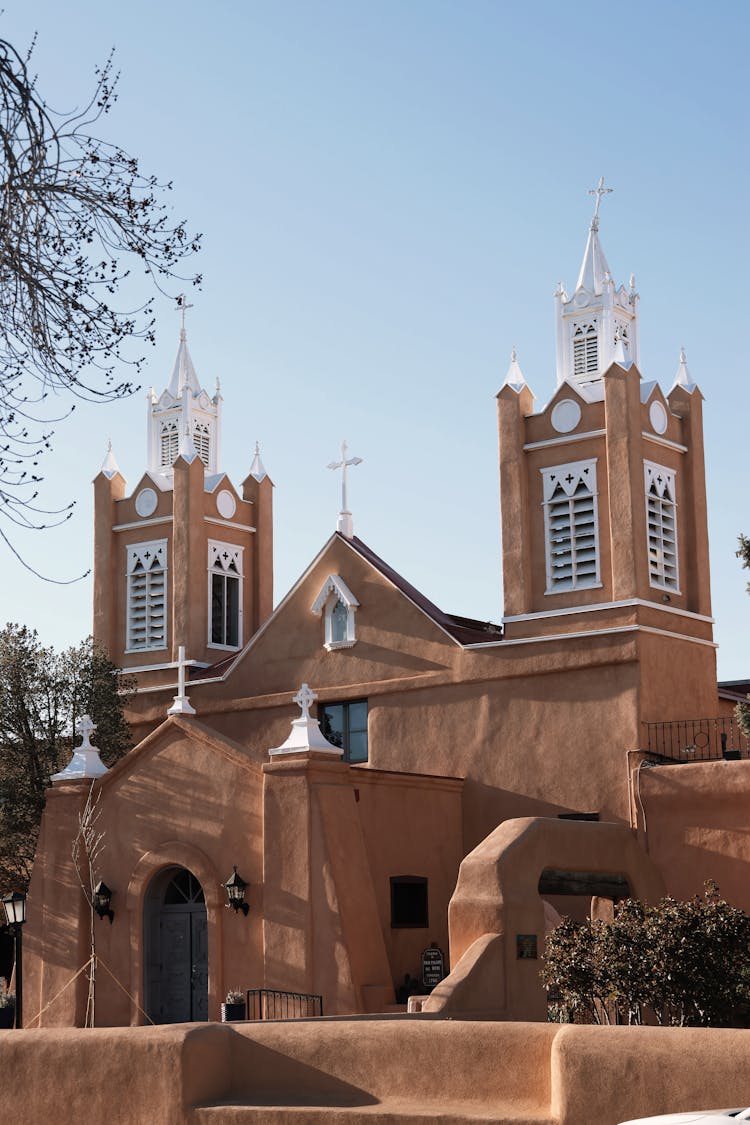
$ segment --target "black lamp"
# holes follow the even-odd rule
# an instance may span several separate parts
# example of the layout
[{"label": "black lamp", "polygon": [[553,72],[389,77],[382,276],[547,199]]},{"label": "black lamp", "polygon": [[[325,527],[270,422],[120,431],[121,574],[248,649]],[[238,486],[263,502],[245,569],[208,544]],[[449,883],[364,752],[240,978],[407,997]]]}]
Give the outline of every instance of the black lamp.
[{"label": "black lamp", "polygon": [[236,864],[234,865],[232,874],[223,885],[227,894],[227,908],[232,908],[236,911],[242,910],[245,917],[249,912],[249,905],[245,900],[245,893],[248,885],[238,873]]},{"label": "black lamp", "polygon": [[101,920],[108,916],[111,925],[114,918],[114,913],[111,909],[112,890],[101,880],[94,889],[94,909]]},{"label": "black lamp", "polygon": [[22,927],[26,920],[26,895],[20,892],[13,892],[1,898],[5,913],[7,924],[14,932],[15,952],[15,982],[16,990],[15,1023],[16,1028],[22,1028],[23,967],[22,958]]}]

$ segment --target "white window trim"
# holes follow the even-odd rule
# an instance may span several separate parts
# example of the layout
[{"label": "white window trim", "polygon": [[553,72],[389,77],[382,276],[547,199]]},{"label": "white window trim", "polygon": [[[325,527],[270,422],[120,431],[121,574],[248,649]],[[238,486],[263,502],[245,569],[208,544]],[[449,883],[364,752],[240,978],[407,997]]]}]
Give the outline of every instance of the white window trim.
[{"label": "white window trim", "polygon": [[[598,505],[598,495],[596,471],[597,458],[542,468],[543,484],[544,531],[546,572],[546,586],[545,595],[562,594],[601,587]],[[560,485],[568,499],[572,499],[578,485],[582,480],[589,489],[593,503],[593,524],[595,573],[577,581],[575,574],[571,574],[570,585],[553,584],[552,545],[550,519],[550,509],[556,489]],[[573,549],[573,539],[571,534],[571,553]]]},{"label": "white window trim", "polygon": [[[356,642],[355,614],[360,604],[341,577],[331,573],[326,579],[311,607],[311,612],[317,616],[323,616],[325,633],[324,646],[328,651],[353,647]],[[332,619],[333,609],[340,600],[347,610],[346,639],[339,641],[333,640]]]},{"label": "white window trim", "polygon": [[[244,547],[234,544],[208,539],[207,577],[207,648],[230,652],[237,652],[243,646],[243,618],[244,600],[243,565]],[[215,573],[238,580],[239,586],[238,623],[238,645],[220,644],[211,640],[212,634],[212,577]],[[215,566],[217,557],[227,551],[233,555],[237,568],[236,574],[227,572]]]},{"label": "white window trim", "polygon": [[[167,647],[168,629],[168,591],[167,538],[162,540],[143,542],[129,545],[126,550],[126,645],[125,650],[126,654],[154,651],[164,651]],[[131,594],[133,571],[135,565],[139,560],[143,561],[146,552],[161,556],[164,585],[163,601],[164,625],[164,638],[163,643],[155,644],[133,645],[132,628],[132,609]],[[146,575],[150,573],[147,568]]]},{"label": "white window trim", "polygon": [[[649,577],[649,583],[652,588],[679,595],[681,594],[680,585],[679,551],[678,536],[678,508],[676,496],[676,471],[667,467],[644,459],[644,487],[646,518],[645,533],[646,537],[647,562]],[[674,558],[675,580],[673,585],[661,581],[652,574],[650,562],[649,522],[648,508],[651,485],[657,476],[662,476],[670,489],[674,524]],[[658,489],[661,494],[664,489]]]}]

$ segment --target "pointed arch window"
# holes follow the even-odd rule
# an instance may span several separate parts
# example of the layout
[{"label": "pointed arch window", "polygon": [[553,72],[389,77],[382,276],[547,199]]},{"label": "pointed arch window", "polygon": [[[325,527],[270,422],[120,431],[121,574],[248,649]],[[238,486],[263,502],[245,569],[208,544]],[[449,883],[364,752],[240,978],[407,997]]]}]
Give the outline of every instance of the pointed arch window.
[{"label": "pointed arch window", "polygon": [[317,616],[322,616],[324,620],[324,646],[328,651],[352,647],[356,642],[355,615],[359,602],[339,575],[330,574],[327,578],[311,608],[312,612]]},{"label": "pointed arch window", "polygon": [[647,521],[647,541],[650,586],[679,592],[676,489],[675,471],[645,460],[644,467]]},{"label": "pointed arch window", "polygon": [[160,431],[160,466],[163,468],[168,468],[172,466],[178,455],[179,449],[179,434],[178,423],[176,419],[172,419],[162,423]]},{"label": "pointed arch window", "polygon": [[242,642],[242,586],[243,548],[233,544],[209,541],[208,561],[209,601],[208,644],[214,647],[238,649]]},{"label": "pointed arch window", "polygon": [[162,649],[166,647],[167,637],[166,629],[167,591],[166,587],[167,567],[167,540],[161,540],[131,545],[127,550],[127,625],[126,650],[131,651]]},{"label": "pointed arch window", "polygon": [[206,467],[209,467],[210,447],[210,427],[208,423],[202,422],[196,422],[193,431],[193,445],[198,455]]},{"label": "pointed arch window", "polygon": [[573,375],[579,377],[598,374],[598,331],[595,323],[588,324],[575,324],[573,330]]},{"label": "pointed arch window", "polygon": [[596,478],[596,459],[541,469],[543,480],[547,589],[547,594],[600,586],[598,520]]}]

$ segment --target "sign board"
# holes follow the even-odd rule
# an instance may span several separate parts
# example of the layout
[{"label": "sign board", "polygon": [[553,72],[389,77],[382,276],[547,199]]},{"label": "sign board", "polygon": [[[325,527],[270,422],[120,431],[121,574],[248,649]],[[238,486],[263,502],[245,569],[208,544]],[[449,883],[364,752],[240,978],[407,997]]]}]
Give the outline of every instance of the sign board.
[{"label": "sign board", "polygon": [[422,964],[422,983],[424,988],[431,990],[445,978],[444,954],[434,942],[430,947],[423,951],[421,960]]},{"label": "sign board", "polygon": [[537,934],[516,934],[517,959],[538,959],[537,940]]}]

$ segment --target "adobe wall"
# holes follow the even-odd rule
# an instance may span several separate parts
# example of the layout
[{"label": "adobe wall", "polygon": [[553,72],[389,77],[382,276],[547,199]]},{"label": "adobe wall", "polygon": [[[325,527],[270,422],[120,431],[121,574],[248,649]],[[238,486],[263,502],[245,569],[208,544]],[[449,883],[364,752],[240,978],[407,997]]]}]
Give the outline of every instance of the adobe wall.
[{"label": "adobe wall", "polygon": [[119,1125],[208,1125],[227,1118],[290,1123],[305,1121],[307,1107],[316,1118],[360,1124],[381,1117],[389,1122],[425,1117],[432,1108],[455,1124],[524,1120],[525,1125],[616,1125],[624,1119],[674,1111],[750,1104],[750,1030],[594,1027],[433,1020],[409,1017],[238,1025],[183,1025],[170,1028],[0,1032],[0,1062],[7,1105],[23,1106],[23,1125],[47,1125],[51,1118],[63,1125],[97,1125],[115,1118]]},{"label": "adobe wall", "polygon": [[639,777],[640,803],[638,814],[640,840],[663,873],[668,893],[683,899],[702,892],[705,881],[711,879],[717,882],[724,898],[750,913],[750,888],[747,875],[750,863],[750,834],[748,830],[748,810],[750,806],[750,760],[684,763],[641,769]]}]

